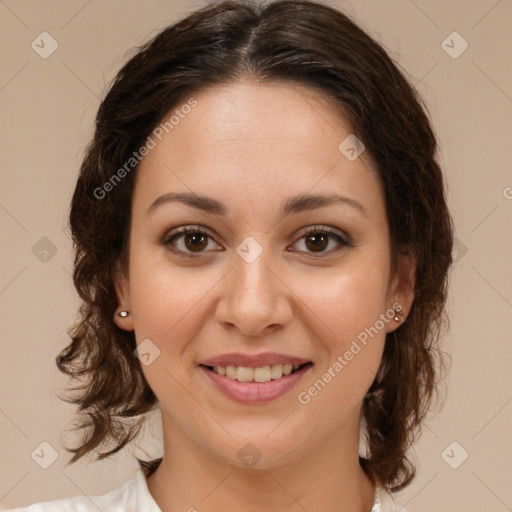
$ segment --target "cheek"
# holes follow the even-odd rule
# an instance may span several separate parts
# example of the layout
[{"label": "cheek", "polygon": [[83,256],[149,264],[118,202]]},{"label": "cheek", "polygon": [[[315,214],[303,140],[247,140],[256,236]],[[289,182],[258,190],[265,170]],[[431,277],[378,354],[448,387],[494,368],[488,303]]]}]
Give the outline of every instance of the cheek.
[{"label": "cheek", "polygon": [[[373,380],[379,367],[386,338],[387,326],[394,321],[386,307],[386,295],[389,276],[384,258],[378,262],[373,259],[354,259],[351,263],[320,279],[314,279],[315,287],[304,287],[301,296],[305,297],[304,302],[320,321],[318,329],[313,335],[318,349],[325,354],[314,376],[301,391],[305,394],[298,398],[301,404],[311,404],[312,408],[306,407],[309,413],[317,409],[318,418],[330,409],[329,414],[337,414],[341,416],[359,404]],[[325,404],[335,404],[335,410]]]},{"label": "cheek", "polygon": [[[175,410],[177,404],[182,404],[187,401],[180,384],[186,383],[189,377],[187,370],[192,361],[188,348],[190,339],[194,339],[206,320],[207,310],[207,293],[218,280],[211,272],[204,272],[197,268],[185,270],[162,260],[157,261],[148,254],[144,255],[142,251],[133,257],[131,269],[130,284],[131,300],[137,344],[146,343],[140,347],[148,347],[152,358],[149,365],[142,364],[141,368],[150,386],[158,397],[162,406],[171,411]],[[153,343],[148,345],[147,338]]]},{"label": "cheek", "polygon": [[346,264],[321,274],[317,273],[314,278],[306,279],[302,276],[296,275],[294,287],[304,302],[317,317],[323,326],[326,333],[326,343],[337,350],[343,349],[347,342],[369,327],[375,324],[381,314],[385,313],[389,275],[388,270],[388,264],[385,258],[379,261],[373,258],[366,259],[355,255],[352,259],[347,259]]},{"label": "cheek", "polygon": [[162,351],[166,349],[170,358],[182,353],[188,340],[192,339],[195,333],[201,329],[201,325],[206,321],[208,296],[222,277],[220,269],[202,267],[188,268],[180,267],[143,249],[133,252],[130,280],[131,302],[138,343],[146,338],[151,339]]}]

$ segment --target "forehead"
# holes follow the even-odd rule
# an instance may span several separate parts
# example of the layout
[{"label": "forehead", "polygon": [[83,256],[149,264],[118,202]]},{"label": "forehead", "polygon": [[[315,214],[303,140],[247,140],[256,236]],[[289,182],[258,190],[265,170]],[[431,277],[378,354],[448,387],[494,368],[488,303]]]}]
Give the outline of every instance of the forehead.
[{"label": "forehead", "polygon": [[[350,134],[351,127],[342,110],[333,100],[320,92],[300,85],[281,82],[264,84],[241,81],[233,84],[210,87],[194,97],[198,104],[172,128],[173,141],[183,149],[181,156],[186,154],[188,161],[196,154],[195,147],[209,147],[211,152],[215,152],[215,147],[220,147],[224,151],[243,152],[245,156],[250,156],[250,151],[256,149],[259,156],[261,150],[268,149],[275,152],[278,146],[280,154],[291,150],[295,153],[307,154],[312,151],[317,159],[337,152],[337,141],[340,131]],[[180,110],[179,104],[173,110]]]},{"label": "forehead", "polygon": [[239,197],[256,197],[258,193],[277,194],[281,189],[303,193],[315,187],[315,183],[326,188],[341,188],[343,192],[357,194],[356,189],[380,188],[369,154],[364,153],[354,161],[347,159],[340,151],[339,146],[352,132],[351,124],[333,99],[318,91],[294,84],[280,83],[265,84],[240,82],[233,84],[211,87],[193,96],[195,107],[179,109],[191,99],[186,99],[163,118],[164,123],[175,112],[174,124],[161,131],[160,140],[155,138],[156,145],[142,161],[137,174],[138,196],[152,196],[174,190],[208,193],[215,189],[220,193],[236,192]]}]

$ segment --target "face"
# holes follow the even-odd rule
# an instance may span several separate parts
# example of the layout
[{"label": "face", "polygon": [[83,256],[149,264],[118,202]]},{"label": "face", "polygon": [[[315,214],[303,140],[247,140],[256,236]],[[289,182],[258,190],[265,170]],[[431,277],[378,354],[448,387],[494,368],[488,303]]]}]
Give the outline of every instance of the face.
[{"label": "face", "polygon": [[[133,197],[128,272],[117,275],[118,308],[130,311],[128,318],[115,317],[122,329],[135,330],[136,341],[148,355],[141,367],[161,406],[164,432],[180,432],[199,452],[242,467],[244,450],[260,458],[258,468],[269,468],[300,459],[327,446],[326,440],[357,435],[362,400],[379,368],[386,334],[397,328],[392,307],[398,302],[406,315],[412,300],[413,261],[406,253],[398,258],[398,272],[391,273],[391,252],[383,189],[367,151],[354,160],[352,152],[338,146],[352,133],[350,125],[330,100],[314,90],[284,84],[260,85],[242,82],[206,90],[194,97],[198,104],[171,129],[164,132],[139,166]],[[275,379],[289,367],[278,368],[278,362],[300,365],[296,371]],[[206,368],[213,365],[234,366],[225,376]],[[220,362],[209,360],[226,355]]]}]

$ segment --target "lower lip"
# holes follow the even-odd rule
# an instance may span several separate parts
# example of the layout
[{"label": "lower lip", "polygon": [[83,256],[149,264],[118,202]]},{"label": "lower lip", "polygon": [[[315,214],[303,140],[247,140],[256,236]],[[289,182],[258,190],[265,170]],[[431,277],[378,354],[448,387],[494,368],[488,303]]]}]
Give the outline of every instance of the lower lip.
[{"label": "lower lip", "polygon": [[282,396],[292,389],[313,365],[309,364],[286,376],[263,383],[253,382],[243,382],[220,375],[201,364],[200,368],[207,376],[215,386],[229,398],[238,402],[249,404],[265,403],[278,398]]}]

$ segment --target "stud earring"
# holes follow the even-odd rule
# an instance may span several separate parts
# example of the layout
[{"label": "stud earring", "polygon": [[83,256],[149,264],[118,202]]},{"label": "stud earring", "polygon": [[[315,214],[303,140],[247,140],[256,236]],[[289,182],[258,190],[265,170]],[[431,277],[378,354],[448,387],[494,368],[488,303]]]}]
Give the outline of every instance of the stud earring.
[{"label": "stud earring", "polygon": [[119,311],[119,316],[124,318],[128,316],[129,313],[126,311],[121,311],[120,313]]},{"label": "stud earring", "polygon": [[394,315],[394,319],[396,322],[400,322],[399,314],[403,316],[402,310],[402,306],[398,305],[394,310],[395,316]]}]

